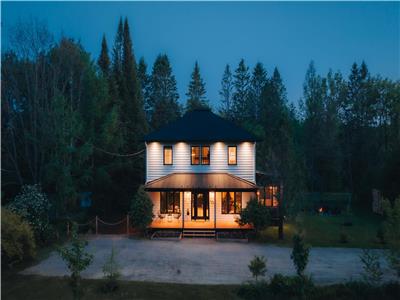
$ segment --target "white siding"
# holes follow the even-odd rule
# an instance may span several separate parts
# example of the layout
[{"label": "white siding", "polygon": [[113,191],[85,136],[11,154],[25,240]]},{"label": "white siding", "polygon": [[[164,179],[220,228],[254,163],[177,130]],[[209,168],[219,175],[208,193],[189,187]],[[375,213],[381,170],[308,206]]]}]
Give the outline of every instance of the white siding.
[{"label": "white siding", "polygon": [[234,144],[227,144],[220,142],[210,144],[210,153],[211,151],[210,165],[191,165],[191,144],[180,142],[181,143],[172,144],[173,148],[173,165],[163,165],[163,144],[156,142],[146,144],[146,182],[151,181],[172,173],[219,173],[229,173],[255,183],[255,143],[245,142],[237,144],[237,165],[228,165],[227,160],[227,152],[228,145],[236,145]]}]

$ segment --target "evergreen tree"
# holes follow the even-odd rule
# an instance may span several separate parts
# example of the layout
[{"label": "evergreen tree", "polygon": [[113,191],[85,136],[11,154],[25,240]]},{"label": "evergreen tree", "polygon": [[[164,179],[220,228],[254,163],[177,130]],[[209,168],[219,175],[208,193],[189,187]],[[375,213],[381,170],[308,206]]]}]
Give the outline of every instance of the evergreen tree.
[{"label": "evergreen tree", "polygon": [[107,78],[109,77],[110,67],[110,61],[108,53],[108,49],[107,42],[104,34],[103,36],[101,46],[101,52],[97,62],[98,62],[99,67],[103,77]]},{"label": "evergreen tree", "polygon": [[221,82],[221,89],[219,92],[219,94],[221,98],[221,104],[219,112],[220,113],[222,117],[232,120],[233,116],[232,100],[233,88],[233,82],[232,75],[229,64],[227,64],[224,71]]},{"label": "evergreen tree", "polygon": [[138,148],[138,143],[146,132],[147,128],[142,97],[140,80],[137,75],[137,71],[135,58],[132,46],[132,41],[130,35],[130,31],[128,21],[129,20],[125,19],[123,30],[123,54],[122,58],[123,72],[123,84],[121,97],[122,101],[120,114],[122,123],[126,125],[126,148],[128,152]]},{"label": "evergreen tree", "polygon": [[151,120],[151,126],[155,129],[160,127],[178,118],[182,112],[178,101],[179,95],[178,95],[175,77],[172,73],[172,69],[169,62],[167,55],[159,55],[156,59],[153,66],[151,78],[150,101],[154,104],[154,108]]},{"label": "evergreen tree", "polygon": [[235,121],[241,123],[251,118],[251,105],[249,105],[249,95],[250,79],[249,68],[245,64],[244,59],[241,59],[237,69],[235,70],[234,79],[234,84],[235,90],[233,96],[233,114]]},{"label": "evergreen tree", "polygon": [[123,77],[122,72],[123,50],[124,31],[122,17],[119,20],[117,32],[114,43],[112,57],[112,68],[113,76],[116,86],[118,90],[118,93],[120,93],[119,90],[122,85],[122,81]]},{"label": "evergreen tree", "polygon": [[194,69],[192,73],[191,78],[186,95],[188,97],[186,105],[186,111],[190,111],[199,108],[209,108],[208,99],[207,101],[206,94],[205,84],[200,74],[200,71],[197,60],[195,63]]},{"label": "evergreen tree", "polygon": [[147,70],[147,65],[143,57],[139,60],[138,71],[138,76],[140,80],[141,86],[141,91],[144,104],[144,108],[146,116],[147,122],[149,123],[151,119],[151,117],[153,110],[153,104],[151,103],[150,94],[150,89],[151,77],[148,75]]},{"label": "evergreen tree", "polygon": [[253,70],[250,86],[249,104],[251,109],[251,118],[258,120],[259,118],[259,113],[261,102],[261,97],[263,89],[264,88],[267,81],[267,74],[262,63],[257,63]]}]

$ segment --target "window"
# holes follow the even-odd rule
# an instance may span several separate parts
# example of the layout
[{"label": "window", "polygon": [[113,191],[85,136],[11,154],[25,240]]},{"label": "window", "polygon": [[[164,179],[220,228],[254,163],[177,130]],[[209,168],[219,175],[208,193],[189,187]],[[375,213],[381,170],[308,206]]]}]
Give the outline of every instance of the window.
[{"label": "window", "polygon": [[221,213],[224,214],[239,214],[241,210],[242,206],[242,193],[240,192],[222,192],[221,195],[221,204],[222,202]]},{"label": "window", "polygon": [[210,147],[208,146],[192,146],[191,149],[191,164],[194,165],[198,165],[200,164],[205,165],[209,165],[210,163]]},{"label": "window", "polygon": [[164,214],[167,213],[180,213],[180,192],[160,192],[160,213]]},{"label": "window", "polygon": [[276,186],[271,185],[263,188],[259,194],[259,199],[265,206],[272,207],[277,207],[278,205],[278,187]]},{"label": "window", "polygon": [[228,146],[228,165],[236,165],[237,163],[237,147],[235,146]]},{"label": "window", "polygon": [[163,161],[164,165],[172,165],[173,163],[173,151],[172,146],[164,146],[163,153]]},{"label": "window", "polygon": [[201,163],[204,165],[209,165],[210,163],[210,147],[208,146],[202,146],[202,154]]},{"label": "window", "polygon": [[200,163],[200,146],[192,146],[191,149],[191,164],[194,165],[199,165]]}]

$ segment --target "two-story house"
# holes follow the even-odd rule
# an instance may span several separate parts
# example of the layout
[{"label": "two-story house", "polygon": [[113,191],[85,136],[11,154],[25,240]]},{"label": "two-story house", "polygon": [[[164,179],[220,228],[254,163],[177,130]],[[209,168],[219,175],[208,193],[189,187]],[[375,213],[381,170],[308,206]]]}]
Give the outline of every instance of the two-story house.
[{"label": "two-story house", "polygon": [[240,228],[236,221],[240,212],[251,198],[257,196],[255,161],[257,139],[251,134],[233,123],[214,114],[209,110],[204,109],[186,113],[183,117],[150,134],[145,137],[146,147],[146,183],[145,187],[154,205],[153,212],[155,217],[150,227],[154,229],[168,228],[173,229],[236,229]]}]

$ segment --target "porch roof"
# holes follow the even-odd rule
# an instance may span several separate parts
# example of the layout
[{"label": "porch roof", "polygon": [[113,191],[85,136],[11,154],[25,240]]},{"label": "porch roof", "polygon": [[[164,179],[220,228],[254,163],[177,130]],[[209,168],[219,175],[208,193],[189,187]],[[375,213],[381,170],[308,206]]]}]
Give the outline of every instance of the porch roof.
[{"label": "porch roof", "polygon": [[214,190],[226,190],[255,191],[257,190],[257,186],[251,182],[233,175],[226,173],[173,173],[149,182],[145,186],[146,191],[167,190],[193,190],[197,189]]}]

